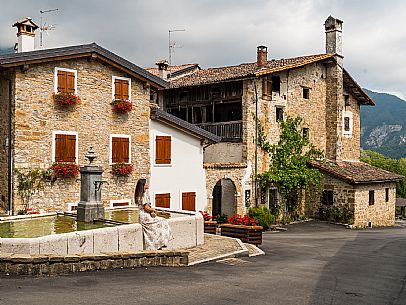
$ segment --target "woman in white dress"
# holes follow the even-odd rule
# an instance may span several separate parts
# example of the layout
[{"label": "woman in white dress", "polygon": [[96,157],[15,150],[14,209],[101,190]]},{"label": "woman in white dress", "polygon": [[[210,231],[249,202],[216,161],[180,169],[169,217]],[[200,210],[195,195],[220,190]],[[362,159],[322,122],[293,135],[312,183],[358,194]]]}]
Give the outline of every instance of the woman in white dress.
[{"label": "woman in white dress", "polygon": [[139,208],[139,222],[142,226],[143,230],[144,242],[144,250],[154,250],[161,249],[167,246],[170,239],[171,234],[168,220],[162,217],[158,217],[155,209],[151,207],[148,192],[149,187],[145,179],[140,179],[137,183],[134,196],[135,203],[137,203]]}]

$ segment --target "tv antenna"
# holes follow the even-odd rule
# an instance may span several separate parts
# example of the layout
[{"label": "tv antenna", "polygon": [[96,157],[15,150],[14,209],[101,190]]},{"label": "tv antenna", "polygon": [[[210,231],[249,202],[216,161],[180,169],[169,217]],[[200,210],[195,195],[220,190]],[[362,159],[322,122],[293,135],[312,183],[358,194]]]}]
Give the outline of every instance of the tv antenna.
[{"label": "tv antenna", "polygon": [[168,33],[168,44],[169,58],[168,62],[169,66],[170,67],[172,63],[172,53],[173,53],[175,48],[179,48],[182,46],[177,46],[176,43],[177,42],[171,41],[171,33],[176,32],[183,32],[186,30],[184,29],[175,29],[173,30],[169,30]]},{"label": "tv antenna", "polygon": [[57,8],[54,9],[46,10],[44,11],[40,10],[40,48],[43,48],[43,35],[44,31],[47,32],[55,29],[55,25],[47,25],[47,24],[43,22],[43,14],[52,12],[60,10]]}]

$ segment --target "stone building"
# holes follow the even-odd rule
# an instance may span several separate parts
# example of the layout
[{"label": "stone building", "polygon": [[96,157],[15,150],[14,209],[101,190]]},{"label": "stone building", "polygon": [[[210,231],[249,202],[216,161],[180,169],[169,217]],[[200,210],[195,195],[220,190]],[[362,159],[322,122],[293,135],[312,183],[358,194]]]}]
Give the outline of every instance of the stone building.
[{"label": "stone building", "polygon": [[[266,137],[272,145],[279,140],[279,121],[289,116],[303,118],[302,129],[303,133],[316,148],[322,149],[325,153],[326,161],[344,166],[361,165],[363,169],[370,168],[370,179],[362,183],[356,190],[363,188],[373,190],[380,194],[382,187],[389,188],[389,195],[388,213],[392,213],[391,206],[395,199],[395,181],[401,177],[387,173],[387,180],[381,182],[379,178],[382,171],[360,162],[360,105],[375,105],[372,100],[343,67],[342,42],[342,21],[329,16],[325,22],[326,44],[326,53],[282,59],[268,59],[268,49],[264,46],[257,47],[257,61],[238,65],[198,70],[191,74],[172,80],[170,88],[163,90],[158,103],[168,112],[214,133],[222,138],[221,142],[206,148],[204,156],[207,180],[208,210],[216,213],[245,213],[250,206],[261,205],[272,207],[278,200],[277,188],[259,189],[254,177],[268,169],[270,157],[256,144],[258,129],[263,129]],[[357,225],[364,226],[371,222],[381,225],[391,225],[395,217],[380,216],[380,209],[373,207],[354,210]],[[340,175],[335,175],[326,167],[323,172],[329,181],[326,185],[335,190],[342,188],[341,184],[349,182]],[[355,206],[361,206],[364,199],[363,192],[357,190],[354,194]],[[320,206],[322,201],[318,200],[315,206]],[[333,201],[338,203],[335,196]]]},{"label": "stone building", "polygon": [[[122,204],[123,200],[131,200],[136,182],[140,177],[148,178],[150,174],[149,124],[150,120],[150,91],[164,88],[167,84],[164,80],[151,74],[134,64],[93,43],[93,44],[25,52],[24,45],[31,45],[26,41],[33,37],[36,25],[26,20],[16,23],[19,37],[24,36],[16,54],[0,55],[0,146],[0,204],[6,209],[15,213],[24,206],[17,190],[18,183],[15,171],[27,172],[34,169],[46,170],[56,161],[69,161],[80,165],[87,161],[83,158],[91,145],[98,156],[95,162],[104,168],[103,180],[108,181],[103,186],[103,201],[105,205]],[[35,209],[46,212],[69,210],[79,201],[79,183],[73,179],[59,179],[45,182],[32,199],[31,205]],[[76,94],[80,99],[80,103],[74,106],[63,108],[55,104],[53,97],[58,92],[68,92]],[[116,176],[111,172],[112,165],[118,162],[131,163],[134,167],[133,173],[127,177]],[[125,113],[115,112],[111,103],[113,99],[128,99],[132,101],[132,111]]]}]

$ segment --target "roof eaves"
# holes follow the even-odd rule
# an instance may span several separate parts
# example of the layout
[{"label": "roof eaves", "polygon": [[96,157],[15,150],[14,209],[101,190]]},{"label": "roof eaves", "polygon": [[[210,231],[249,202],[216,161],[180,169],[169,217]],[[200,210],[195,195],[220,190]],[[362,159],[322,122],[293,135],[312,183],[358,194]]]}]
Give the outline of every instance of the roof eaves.
[{"label": "roof eaves", "polygon": [[345,68],[344,70],[343,68],[343,77],[347,76],[352,83],[353,83],[355,87],[360,93],[366,101],[367,102],[361,103],[363,104],[375,106],[375,102],[369,96],[359,85],[352,77]]}]

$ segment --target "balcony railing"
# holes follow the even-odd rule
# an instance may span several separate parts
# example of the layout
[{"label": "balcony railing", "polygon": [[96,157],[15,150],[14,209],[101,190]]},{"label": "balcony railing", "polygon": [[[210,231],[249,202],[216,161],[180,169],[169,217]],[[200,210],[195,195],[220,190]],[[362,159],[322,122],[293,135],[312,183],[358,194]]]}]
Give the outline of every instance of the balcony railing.
[{"label": "balcony railing", "polygon": [[197,126],[210,132],[222,138],[223,141],[241,141],[242,139],[242,121],[240,120],[238,121],[234,121],[214,123],[206,123],[196,124]]}]

